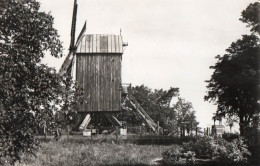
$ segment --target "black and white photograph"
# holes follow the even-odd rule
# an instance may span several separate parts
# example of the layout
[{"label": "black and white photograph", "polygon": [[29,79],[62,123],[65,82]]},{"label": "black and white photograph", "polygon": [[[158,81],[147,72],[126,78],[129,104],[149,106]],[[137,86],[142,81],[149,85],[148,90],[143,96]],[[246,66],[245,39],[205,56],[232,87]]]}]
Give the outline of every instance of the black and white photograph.
[{"label": "black and white photograph", "polygon": [[7,166],[179,166],[260,166],[260,0],[254,0],[0,0],[0,165]]}]

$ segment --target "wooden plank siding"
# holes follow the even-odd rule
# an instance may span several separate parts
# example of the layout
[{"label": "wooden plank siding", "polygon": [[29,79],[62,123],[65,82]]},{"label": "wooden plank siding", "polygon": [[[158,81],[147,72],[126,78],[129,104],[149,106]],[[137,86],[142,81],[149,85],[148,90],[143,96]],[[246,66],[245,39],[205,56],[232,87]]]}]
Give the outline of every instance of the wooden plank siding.
[{"label": "wooden plank siding", "polygon": [[76,80],[79,86],[83,87],[84,91],[84,103],[79,103],[78,112],[100,112],[113,111],[113,112],[121,110],[121,94],[120,90],[121,80],[121,63],[123,51],[123,45],[122,37],[117,35],[85,35],[80,42],[76,50]]},{"label": "wooden plank siding", "polygon": [[121,93],[119,87],[121,83],[121,58],[122,54],[117,54],[113,53],[107,54],[108,53],[85,54],[81,53],[76,55],[76,80],[80,86],[84,87],[84,96],[85,102],[79,105],[79,112],[95,112],[116,111],[120,111]]}]

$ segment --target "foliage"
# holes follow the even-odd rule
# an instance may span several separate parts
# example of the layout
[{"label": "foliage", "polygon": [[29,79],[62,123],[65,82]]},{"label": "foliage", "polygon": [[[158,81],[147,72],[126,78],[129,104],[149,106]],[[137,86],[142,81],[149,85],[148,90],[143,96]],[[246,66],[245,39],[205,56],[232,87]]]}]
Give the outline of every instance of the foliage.
[{"label": "foliage", "polygon": [[195,112],[193,109],[192,103],[188,102],[187,103],[184,99],[180,98],[179,97],[177,103],[173,105],[173,108],[176,113],[177,111],[177,118],[176,116],[177,121],[177,125],[181,130],[181,136],[185,136],[185,129],[189,135],[192,131],[196,129],[196,128],[199,123],[196,119]]},{"label": "foliage", "polygon": [[165,163],[170,165],[171,164],[178,163],[178,162],[180,159],[182,149],[178,146],[176,145],[167,150],[162,153],[163,160]]},{"label": "foliage", "polygon": [[245,129],[245,133],[246,133],[244,137],[245,138],[245,142],[248,146],[248,148],[250,151],[252,155],[251,154],[251,159],[254,160],[255,160],[260,164],[259,156],[260,152],[260,137],[259,122],[259,117],[256,117],[253,119],[252,126],[247,126]]},{"label": "foliage", "polygon": [[199,158],[203,158],[207,157],[208,158],[212,158],[216,159],[221,162],[228,163],[246,163],[250,154],[248,150],[247,146],[241,138],[235,139],[230,142],[226,141],[225,139],[219,138],[214,139],[211,137],[202,137],[193,142],[184,143],[182,147],[184,152],[193,151],[195,152],[197,157]]},{"label": "foliage", "polygon": [[[173,134],[178,133],[178,129],[179,127],[185,130],[190,134],[194,130],[195,130],[198,124],[196,120],[195,112],[192,107],[192,104],[179,97],[177,102],[171,106],[170,105],[172,98],[179,96],[179,92],[178,88],[170,88],[169,90],[157,89],[152,90],[146,86],[142,85],[140,86],[130,87],[130,91],[138,102],[150,116],[155,122],[159,121],[160,126],[164,128],[168,133]],[[136,112],[132,111],[125,111],[123,117],[119,118],[125,121],[132,123],[136,125],[140,125],[143,123],[143,119]],[[133,109],[129,103],[126,107]]]},{"label": "foliage", "polygon": [[224,133],[223,135],[222,133],[222,138],[229,142],[233,141],[234,139],[238,139],[239,138],[239,134],[237,133]]},{"label": "foliage", "polygon": [[199,157],[203,158],[205,157],[212,158],[214,154],[214,141],[212,137],[199,137],[196,141],[192,142],[183,143],[183,151],[186,152],[191,151],[195,151],[196,155]]},{"label": "foliage", "polygon": [[[55,113],[63,110],[69,105],[73,107],[73,98],[66,98],[66,77],[62,78],[56,73],[55,69],[48,67],[40,62],[47,52],[56,57],[61,57],[62,47],[57,32],[53,26],[53,17],[49,14],[39,11],[40,3],[33,0],[2,0],[0,7],[0,97],[0,133],[1,137],[0,142],[0,155],[1,161],[10,161],[12,165],[15,160],[19,160],[22,153],[27,153],[34,154],[38,144],[34,137],[45,122],[49,129],[51,127],[57,127],[55,121]],[[76,91],[72,90],[67,97]]]},{"label": "foliage", "polygon": [[250,154],[245,143],[244,144],[243,140],[239,138],[240,139],[236,139],[231,142],[228,142],[222,139],[218,140],[216,145],[214,155],[219,161],[223,161],[229,163],[246,163]]},{"label": "foliage", "polygon": [[228,53],[221,57],[219,55],[216,57],[217,61],[216,65],[209,67],[215,70],[210,80],[207,81],[208,94],[205,96],[205,100],[212,101],[218,105],[217,114],[219,116],[227,116],[231,130],[234,121],[239,120],[240,129],[240,133],[245,139],[247,145],[252,154],[252,158],[258,159],[259,145],[259,129],[260,101],[259,97],[260,89],[260,72],[259,68],[260,50],[259,44],[260,24],[260,19],[259,17],[260,5],[259,1],[254,3],[249,5],[246,9],[242,11],[242,18],[239,19],[251,28],[252,35],[243,35],[242,38],[232,43],[230,47],[225,51]]},{"label": "foliage", "polygon": [[63,102],[62,101],[61,109],[57,110],[55,116],[55,121],[61,128],[67,125],[74,125],[78,118],[76,110],[78,106],[78,104],[82,102],[83,100],[83,89],[73,82],[72,77],[72,76],[67,74],[62,77],[62,89],[61,87],[62,93],[60,94]]},{"label": "foliage", "polygon": [[[161,127],[167,128],[167,119],[172,119],[174,115],[174,113],[170,106],[171,99],[179,95],[179,91],[178,88],[171,88],[168,90],[158,89],[152,90],[149,88],[143,85],[140,86],[130,87],[130,91],[134,97],[135,97],[138,102],[150,116],[155,122],[159,121]],[[123,117],[120,118],[124,120],[124,121],[132,123],[136,125],[141,125],[143,122],[142,118],[134,111],[128,112],[130,111],[126,111]],[[127,107],[134,109],[130,104],[127,104]]]},{"label": "foliage", "polygon": [[207,87],[209,91],[204,99],[215,103],[218,105],[217,114],[221,116],[235,117],[231,119],[239,118],[240,131],[241,135],[245,136],[245,128],[248,126],[252,126],[252,120],[255,116],[259,116],[259,104],[259,95],[260,91],[259,80],[260,76],[259,69],[259,62],[260,54],[259,39],[255,32],[259,34],[259,26],[260,22],[259,15],[260,7],[259,2],[249,5],[242,13],[241,21],[247,23],[253,33],[254,34],[248,35],[243,35],[242,39],[238,39],[237,41],[232,43],[230,47],[225,51],[228,53],[223,56],[216,56],[217,61],[216,65],[209,67],[215,71],[212,75],[210,80],[206,81],[208,83]]},{"label": "foliage", "polygon": [[255,3],[252,4],[252,3],[244,10],[242,12],[242,18],[240,18],[241,21],[248,24],[248,25],[246,26],[251,27],[251,31],[260,34],[260,15],[259,17],[260,9],[260,4],[259,2],[255,2]]},{"label": "foliage", "polygon": [[218,61],[215,65],[210,68],[215,70],[211,78],[208,82],[207,88],[209,89],[208,94],[205,98],[207,100],[213,101],[218,104],[218,108],[217,113],[221,115],[229,115],[230,117],[234,116],[239,118],[241,133],[243,135],[243,126],[249,125],[254,115],[259,113],[258,95],[259,89],[258,83],[259,75],[258,65],[259,53],[260,49],[258,45],[258,41],[257,37],[253,36],[243,36],[243,38],[234,43],[232,43],[231,47],[226,51],[230,52],[222,57],[218,56],[216,57]]},{"label": "foliage", "polygon": [[230,132],[232,132],[232,128],[234,125],[234,124],[238,122],[237,117],[231,117],[229,116],[226,120],[226,126],[227,124],[230,128]]},{"label": "foliage", "polygon": [[185,153],[186,161],[186,165],[190,165],[188,166],[193,165],[194,165],[194,164],[196,160],[195,155],[197,155],[193,152],[191,151],[187,151],[189,152]]}]

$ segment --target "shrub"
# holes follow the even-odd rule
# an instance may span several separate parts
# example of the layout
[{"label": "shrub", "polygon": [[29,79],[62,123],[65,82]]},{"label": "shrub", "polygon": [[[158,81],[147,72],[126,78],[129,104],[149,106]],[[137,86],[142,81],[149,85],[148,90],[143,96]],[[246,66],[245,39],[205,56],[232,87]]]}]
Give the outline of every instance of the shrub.
[{"label": "shrub", "polygon": [[245,142],[248,146],[248,149],[251,153],[252,154],[250,159],[251,159],[252,162],[258,162],[258,165],[260,165],[260,131],[258,125],[254,125],[256,126],[248,127],[247,126],[247,130],[246,128],[244,139],[245,137]]},{"label": "shrub", "polygon": [[227,142],[227,141],[222,139],[217,141],[215,152],[214,154],[216,158],[220,161],[224,161],[228,163],[246,163],[248,158],[250,155],[250,154],[246,146],[241,138],[237,139],[236,139],[231,142]]},{"label": "shrub", "polygon": [[195,151],[196,155],[201,158],[209,158],[213,157],[214,153],[215,146],[213,138],[209,137],[200,137],[202,138],[198,138],[197,140],[193,142],[183,143],[183,152],[194,151]]},{"label": "shrub", "polygon": [[186,153],[185,152],[186,161],[186,165],[191,166],[189,165],[194,165],[196,159],[195,156],[195,152],[189,151]]},{"label": "shrub", "polygon": [[184,143],[183,146],[183,150],[182,152],[194,151],[199,158],[213,158],[226,163],[233,163],[231,164],[238,163],[246,163],[248,158],[250,154],[245,143],[244,142],[241,138],[235,139],[233,141],[229,142],[226,140],[222,138],[218,138],[214,139],[210,137],[202,137],[193,142]]},{"label": "shrub", "polygon": [[169,149],[168,150],[163,152],[162,154],[163,158],[163,161],[167,164],[172,164],[177,163],[180,159],[182,148],[181,150],[180,146],[176,146],[178,145],[174,146],[173,148]]},{"label": "shrub", "polygon": [[239,134],[237,133],[224,133],[222,136],[222,138],[228,141],[229,142],[230,142],[234,140],[239,138]]}]

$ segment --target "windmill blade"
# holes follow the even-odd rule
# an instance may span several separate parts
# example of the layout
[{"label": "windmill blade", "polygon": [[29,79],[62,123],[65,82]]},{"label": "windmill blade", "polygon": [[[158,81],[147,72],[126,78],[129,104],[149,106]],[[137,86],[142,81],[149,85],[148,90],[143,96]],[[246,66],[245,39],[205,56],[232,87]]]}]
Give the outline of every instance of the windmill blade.
[{"label": "windmill blade", "polygon": [[59,75],[62,76],[67,73],[70,72],[71,72],[72,65],[75,52],[75,38],[76,24],[77,8],[77,0],[74,0],[73,13],[72,19],[71,32],[71,40],[70,44],[69,53],[63,63],[59,71]]},{"label": "windmill blade", "polygon": [[74,4],[73,13],[72,19],[71,32],[71,39],[70,46],[69,50],[72,51],[74,51],[75,47],[74,48],[75,44],[75,36],[76,26],[77,8],[77,0],[74,0]]},{"label": "windmill blade", "polygon": [[81,31],[77,39],[75,46],[76,49],[83,36],[86,31],[86,22],[87,24],[86,20]]},{"label": "windmill blade", "polygon": [[71,68],[72,67],[73,57],[74,59],[73,51],[70,51],[63,63],[59,71],[59,75],[62,76],[67,73],[68,73],[69,69],[71,71],[70,67]]},{"label": "windmill blade", "polygon": [[63,63],[61,68],[60,69],[59,74],[61,75],[65,75],[63,74],[68,73],[72,72],[71,70],[73,63],[72,65],[73,61],[74,57],[75,59],[75,52],[78,45],[84,35],[84,34],[86,31],[86,20],[81,31],[77,39],[76,45],[73,47],[74,49],[70,51],[68,55]]}]

